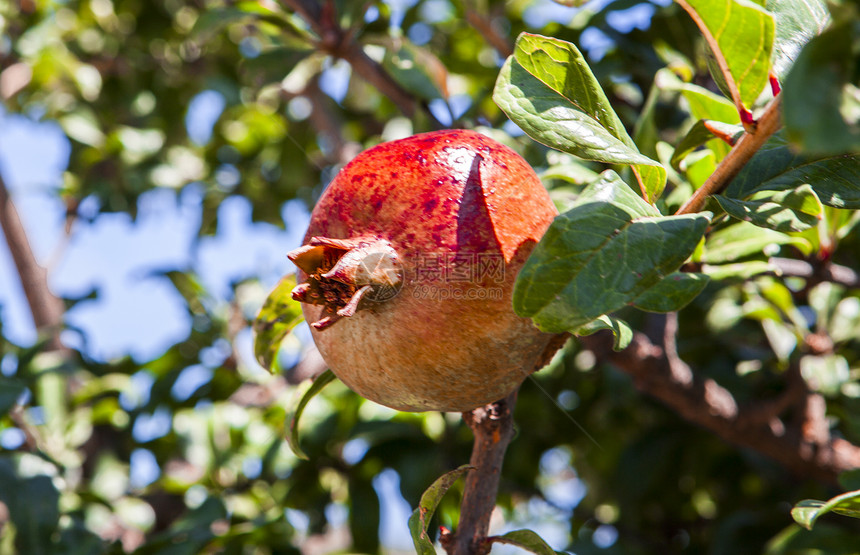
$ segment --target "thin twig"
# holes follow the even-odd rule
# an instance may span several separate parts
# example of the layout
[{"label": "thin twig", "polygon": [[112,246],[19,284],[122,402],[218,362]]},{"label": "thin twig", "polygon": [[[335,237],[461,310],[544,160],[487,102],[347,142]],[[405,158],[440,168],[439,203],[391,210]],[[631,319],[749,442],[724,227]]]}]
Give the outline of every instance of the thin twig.
[{"label": "thin twig", "polygon": [[48,344],[48,350],[59,350],[63,348],[59,338],[59,333],[63,319],[64,307],[62,301],[51,292],[48,286],[46,270],[39,265],[34,255],[21,220],[9,194],[0,172],[0,226],[19,275],[22,287],[29,305],[36,331],[51,333],[51,338]]},{"label": "thin twig", "polygon": [[744,133],[729,153],[720,163],[708,179],[676,213],[678,215],[698,212],[702,209],[708,197],[722,192],[752,157],[781,126],[780,110],[781,106],[781,97],[777,96],[769,104],[757,123],[754,131]]},{"label": "thin twig", "polygon": [[500,33],[493,23],[491,18],[482,14],[473,6],[473,2],[465,2],[464,7],[467,20],[497,52],[503,59],[513,54],[513,48],[507,37]]},{"label": "thin twig", "polygon": [[[282,0],[284,4],[304,19],[320,39],[317,47],[330,55],[344,60],[352,66],[353,71],[377,89],[383,95],[391,100],[405,116],[413,117],[421,104],[389,75],[381,65],[367,55],[359,42],[355,40],[354,33],[342,29],[336,21],[336,14],[332,13],[333,7],[329,4],[322,6],[315,0]],[[428,110],[427,115],[436,127],[443,127]]]}]

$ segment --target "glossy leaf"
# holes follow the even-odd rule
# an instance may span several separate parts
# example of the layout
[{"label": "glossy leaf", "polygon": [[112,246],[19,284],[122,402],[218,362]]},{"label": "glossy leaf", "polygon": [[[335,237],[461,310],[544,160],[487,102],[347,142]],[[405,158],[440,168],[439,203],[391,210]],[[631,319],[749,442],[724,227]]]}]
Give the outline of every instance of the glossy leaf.
[{"label": "glossy leaf", "polygon": [[633,193],[613,171],[606,171],[583,191],[573,208],[556,218],[520,272],[514,290],[514,309],[521,316],[531,317],[542,330],[553,332],[575,330],[602,315],[610,313],[636,301],[645,291],[676,270],[693,252],[708,223],[708,217],[704,215],[664,216]]},{"label": "glossy leaf", "polygon": [[750,160],[733,180],[725,192],[725,196],[734,199],[745,199],[760,191],[791,191],[808,183],[823,204],[834,207],[855,209],[860,208],[860,154],[847,154],[816,156],[805,155],[794,150],[780,137],[775,137]]},{"label": "glossy leaf", "polygon": [[575,333],[578,336],[587,336],[602,330],[610,330],[614,337],[613,350],[620,351],[626,348],[632,340],[633,335],[633,331],[628,324],[624,321],[607,315],[603,315],[576,330]]},{"label": "glossy leaf", "polygon": [[292,299],[291,294],[296,285],[295,275],[291,274],[282,278],[277,285],[268,296],[253,323],[253,331],[255,336],[254,349],[257,360],[263,367],[272,372],[277,371],[277,354],[283,340],[303,319],[301,303]]},{"label": "glossy leaf", "polygon": [[784,78],[788,73],[804,45],[825,29],[830,21],[826,3],[820,0],[766,0],[765,7],[773,16],[775,24],[775,31],[772,55],[772,72],[780,79]]},{"label": "glossy leaf", "polygon": [[509,532],[501,536],[494,536],[487,539],[491,542],[516,546],[538,555],[562,555],[562,552],[555,551],[534,531],[526,529]]},{"label": "glossy leaf", "polygon": [[418,506],[413,512],[408,521],[408,525],[416,552],[420,555],[435,555],[436,551],[427,532],[430,521],[443,496],[458,479],[474,467],[467,465],[463,465],[437,478],[422,495]]},{"label": "glossy leaf", "polygon": [[842,515],[860,519],[860,491],[852,491],[832,498],[827,501],[811,500],[809,499],[801,501],[795,505],[791,512],[793,519],[799,524],[810,530],[811,530],[818,518],[823,515],[829,512],[835,512]]},{"label": "glossy leaf", "polygon": [[758,226],[784,232],[801,231],[817,225],[822,216],[823,206],[813,190],[807,183],[795,189],[775,192],[765,192],[755,195],[749,200],[738,200],[719,195],[715,197],[723,209],[732,216],[738,219],[750,222]]},{"label": "glossy leaf", "polygon": [[807,151],[822,153],[843,153],[860,150],[860,94],[856,81],[857,52],[860,47],[860,22],[845,21],[835,26],[810,41],[802,51],[785,79],[783,96],[785,125],[790,140],[801,145]]},{"label": "glossy leaf", "polygon": [[705,37],[736,107],[751,107],[767,83],[774,32],[774,18],[761,6],[750,0],[678,0],[679,4],[689,13]]},{"label": "glossy leaf", "polygon": [[518,38],[514,55],[508,58],[499,75],[493,97],[502,110],[533,139],[553,148],[587,159],[601,162],[632,165],[644,197],[651,203],[659,196],[665,185],[666,171],[659,163],[639,153],[580,51],[572,43],[525,33]]},{"label": "glossy leaf", "polygon": [[666,313],[679,310],[688,304],[705,289],[709,280],[708,276],[698,273],[674,272],[643,293],[634,303],[635,308],[650,312]]}]

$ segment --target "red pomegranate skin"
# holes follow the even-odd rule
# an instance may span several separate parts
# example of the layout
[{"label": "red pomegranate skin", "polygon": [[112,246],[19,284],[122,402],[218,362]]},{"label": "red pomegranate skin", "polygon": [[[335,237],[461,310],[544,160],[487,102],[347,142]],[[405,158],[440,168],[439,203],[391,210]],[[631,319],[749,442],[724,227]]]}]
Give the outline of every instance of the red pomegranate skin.
[{"label": "red pomegranate skin", "polygon": [[[346,385],[369,400],[403,411],[467,411],[500,399],[515,389],[543,360],[553,335],[540,332],[529,319],[517,317],[512,308],[512,289],[518,271],[557,213],[550,197],[531,167],[516,152],[478,132],[446,129],[377,145],[359,155],[341,170],[316,204],[304,242],[306,246],[315,238],[387,242],[397,253],[402,281],[396,296],[382,300],[362,297],[357,310],[322,329],[312,328],[313,339],[326,363]],[[302,303],[304,315],[311,324],[332,313],[322,304]],[[308,281],[308,273],[300,268],[297,277],[299,283]]]}]

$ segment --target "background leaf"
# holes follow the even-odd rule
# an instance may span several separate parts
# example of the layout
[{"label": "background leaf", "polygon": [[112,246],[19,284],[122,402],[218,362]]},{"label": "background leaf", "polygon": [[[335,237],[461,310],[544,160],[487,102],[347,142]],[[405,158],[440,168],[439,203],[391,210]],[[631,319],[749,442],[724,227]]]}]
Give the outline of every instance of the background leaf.
[{"label": "background leaf", "polygon": [[296,285],[295,274],[290,274],[282,278],[266,299],[253,323],[255,356],[260,364],[265,368],[273,372],[277,371],[277,354],[284,339],[303,319],[301,303],[292,299],[291,293]]},{"label": "background leaf", "polygon": [[860,147],[860,91],[857,87],[858,75],[857,61],[860,54],[860,23],[851,20],[838,23],[810,41],[800,53],[785,80],[785,91],[783,97],[785,126],[790,140],[810,152],[836,154],[857,151]]}]

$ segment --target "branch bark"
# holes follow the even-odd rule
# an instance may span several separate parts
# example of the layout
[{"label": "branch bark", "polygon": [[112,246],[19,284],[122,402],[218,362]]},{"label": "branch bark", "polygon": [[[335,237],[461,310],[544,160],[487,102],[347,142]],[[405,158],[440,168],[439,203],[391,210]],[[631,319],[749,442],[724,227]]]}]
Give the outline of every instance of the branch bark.
[{"label": "branch bark", "polygon": [[37,332],[50,334],[47,350],[63,350],[59,337],[59,332],[62,324],[64,309],[62,301],[51,292],[48,286],[46,270],[39,265],[34,255],[25,230],[1,174],[0,175],[0,224],[20,279]]},{"label": "branch bark", "polygon": [[[405,116],[413,117],[420,105],[412,95],[402,87],[374,60],[366,54],[351,32],[346,31],[337,23],[332,2],[321,5],[315,0],[282,0],[284,4],[304,19],[320,39],[318,47],[332,56],[345,60],[355,72],[392,101]],[[428,111],[427,113],[434,125],[441,128],[442,126]]]},{"label": "branch bark", "polygon": [[678,215],[697,212],[702,209],[708,197],[722,192],[750,159],[781,126],[780,110],[781,106],[781,97],[777,96],[770,103],[756,124],[754,131],[744,133],[726,157],[722,160],[713,173],[706,181],[676,213]]},{"label": "branch bark", "polygon": [[466,478],[458,527],[454,534],[444,529],[439,541],[450,555],[483,555],[489,552],[491,545],[486,541],[491,517],[497,495],[503,459],[507,448],[514,435],[513,420],[513,413],[517,392],[513,391],[507,398],[463,414],[464,420],[474,433],[474,442],[470,463],[476,469],[470,471]]},{"label": "branch bark", "polygon": [[[642,333],[635,333],[630,346],[621,352],[612,351],[612,335],[602,332],[580,339],[585,347],[594,352],[599,359],[611,363],[631,376],[639,389],[661,401],[688,421],[714,432],[723,439],[738,446],[755,450],[777,461],[793,473],[835,484],[840,473],[860,466],[860,448],[843,439],[832,437],[826,426],[820,396],[809,391],[803,383],[800,393],[790,383],[785,393],[786,398],[769,403],[765,412],[759,407],[739,406],[732,393],[711,379],[698,377],[678,356],[674,346],[674,335],[677,328],[676,315],[667,316],[663,346],[655,344]],[[789,406],[793,404],[800,416],[799,421],[786,423],[778,414]]]}]

